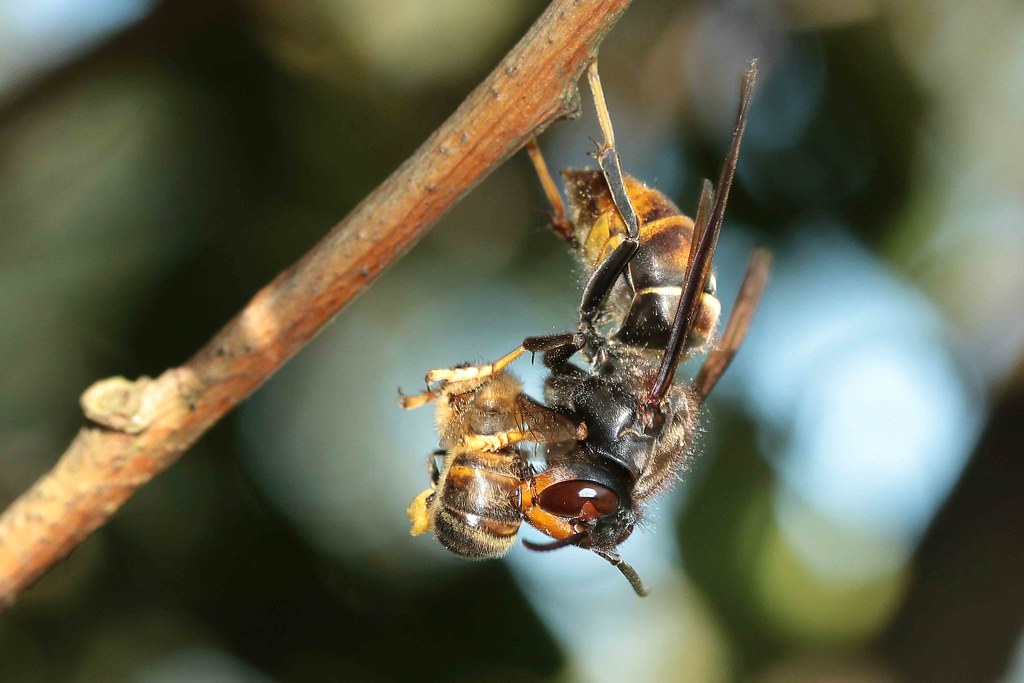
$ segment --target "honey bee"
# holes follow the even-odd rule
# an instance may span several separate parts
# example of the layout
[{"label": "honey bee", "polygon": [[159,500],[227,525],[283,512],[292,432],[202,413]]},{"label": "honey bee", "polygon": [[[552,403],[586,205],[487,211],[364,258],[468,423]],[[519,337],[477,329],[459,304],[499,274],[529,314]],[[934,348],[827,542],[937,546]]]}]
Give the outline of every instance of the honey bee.
[{"label": "honey bee", "polygon": [[[587,71],[604,140],[596,154],[600,171],[565,171],[572,219],[567,219],[557,188],[535,142],[527,148],[553,210],[552,228],[570,243],[589,275],[579,307],[578,331],[530,338],[495,364],[432,371],[426,379],[444,384],[422,395],[403,399],[406,408],[436,401],[439,433],[447,450],[434,487],[417,498],[409,510],[414,532],[432,528],[445,546],[454,549],[440,532],[442,510],[458,511],[462,539],[486,526],[490,545],[477,544],[475,557],[491,557],[507,552],[522,519],[553,539],[546,544],[525,543],[530,549],[545,551],[574,545],[592,551],[618,567],[639,596],[648,593],[637,573],[616,552],[643,518],[643,504],[676,481],[687,462],[697,431],[698,411],[730,363],[745,336],[768,280],[770,253],[755,249],[724,333],[715,339],[720,313],[712,265],[756,77],[756,61],[743,74],[737,121],[717,185],[703,184],[695,220],[687,219],[665,195],[622,173],[595,60]],[[503,368],[527,351],[540,354],[550,374],[545,384],[545,405],[526,398],[518,382]],[[519,442],[547,443],[546,469],[536,472],[524,465]],[[673,382],[680,358],[709,350],[692,384]],[[490,401],[491,392],[507,392],[505,402]],[[571,360],[578,352],[586,363],[582,367]],[[451,411],[442,404],[470,406]],[[505,526],[490,523],[513,519]]]},{"label": "honey bee", "polygon": [[[431,454],[429,465],[431,486],[415,498],[407,510],[413,536],[432,530],[440,544],[456,555],[472,559],[498,558],[509,552],[523,520],[550,536],[573,538],[581,519],[595,519],[616,509],[620,497],[628,494],[613,481],[603,482],[600,469],[584,480],[579,475],[588,471],[585,452],[576,445],[588,437],[588,428],[524,395],[520,381],[503,368],[524,353],[522,346],[493,364],[431,370],[426,380],[435,387],[415,396],[400,396],[400,406],[409,409],[432,403],[443,448]],[[552,445],[547,470],[537,473],[522,452],[520,444],[527,441]],[[637,573],[613,551],[594,550],[618,568],[640,594],[647,594]],[[524,541],[532,549],[550,549]]]},{"label": "honey bee", "polygon": [[436,385],[419,395],[399,397],[401,406],[409,410],[428,403],[435,405],[435,418],[442,448],[430,456],[431,487],[415,498],[408,510],[414,536],[432,529],[439,542],[453,553],[465,557],[480,559],[502,556],[510,549],[523,518],[517,501],[522,483],[529,476],[530,470],[517,445],[526,439],[539,443],[574,441],[586,437],[586,428],[534,401],[524,394],[519,380],[503,368],[521,353],[513,353],[492,364],[433,370],[427,375],[428,385]]}]

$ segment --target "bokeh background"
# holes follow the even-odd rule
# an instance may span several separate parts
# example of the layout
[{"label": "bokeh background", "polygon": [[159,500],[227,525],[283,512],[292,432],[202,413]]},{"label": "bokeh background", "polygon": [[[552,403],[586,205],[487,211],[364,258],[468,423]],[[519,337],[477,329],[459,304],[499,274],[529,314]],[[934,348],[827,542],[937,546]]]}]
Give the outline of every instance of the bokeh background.
[{"label": "bokeh background", "polygon": [[[692,209],[702,176],[716,176],[735,111],[739,74],[749,57],[760,56],[762,71],[717,262],[723,301],[732,301],[750,247],[768,243],[777,255],[773,281],[747,344],[710,402],[703,453],[680,487],[651,506],[651,524],[621,548],[655,591],[642,602],[601,559],[572,549],[539,556],[517,547],[504,561],[471,563],[450,558],[431,538],[409,538],[405,506],[426,484],[426,457],[436,444],[429,410],[405,413],[395,405],[397,387],[417,391],[427,368],[498,357],[528,335],[565,330],[573,322],[581,274],[548,229],[544,197],[521,154],[484,182],[315,341],[0,619],[0,678],[4,681],[759,681],[1024,681],[1024,144],[1024,10],[1014,0],[645,2],[633,6],[603,45],[602,73],[625,167]],[[82,421],[76,397],[95,378],[154,374],[187,358],[263,284],[297,258],[417,147],[514,43],[545,6],[541,0],[37,0],[1,0],[0,19],[0,505],[5,505],[50,467]],[[585,89],[581,119],[555,125],[540,141],[554,167],[584,166],[597,129]],[[543,377],[525,361],[519,369],[536,395]]]}]

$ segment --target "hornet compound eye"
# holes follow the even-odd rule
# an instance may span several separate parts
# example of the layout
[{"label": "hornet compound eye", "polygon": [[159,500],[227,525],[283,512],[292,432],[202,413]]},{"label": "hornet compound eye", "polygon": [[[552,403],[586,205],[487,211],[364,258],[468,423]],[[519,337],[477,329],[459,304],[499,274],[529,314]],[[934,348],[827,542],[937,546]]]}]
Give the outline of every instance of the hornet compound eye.
[{"label": "hornet compound eye", "polygon": [[572,480],[554,484],[544,489],[538,496],[539,506],[546,511],[563,518],[577,518],[583,516],[585,507],[589,505],[600,516],[614,513],[618,507],[619,500],[617,495],[610,489],[600,484],[584,480]]}]

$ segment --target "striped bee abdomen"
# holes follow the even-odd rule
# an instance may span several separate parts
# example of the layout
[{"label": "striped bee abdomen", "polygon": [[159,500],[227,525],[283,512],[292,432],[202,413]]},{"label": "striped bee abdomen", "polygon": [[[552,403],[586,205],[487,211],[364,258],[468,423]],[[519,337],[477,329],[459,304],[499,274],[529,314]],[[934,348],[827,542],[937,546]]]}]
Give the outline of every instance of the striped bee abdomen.
[{"label": "striped bee abdomen", "polygon": [[512,448],[494,453],[487,453],[479,451],[464,451],[456,454],[441,477],[431,511],[434,531],[439,542],[451,552],[464,557],[478,559],[501,557],[511,548],[519,529],[521,516],[516,502],[520,486],[518,455]]}]

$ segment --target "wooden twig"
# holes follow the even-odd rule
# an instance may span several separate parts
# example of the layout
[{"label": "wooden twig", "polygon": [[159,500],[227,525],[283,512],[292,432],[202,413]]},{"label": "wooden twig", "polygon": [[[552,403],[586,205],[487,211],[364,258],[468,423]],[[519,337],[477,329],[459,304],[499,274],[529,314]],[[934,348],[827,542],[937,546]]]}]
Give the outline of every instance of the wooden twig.
[{"label": "wooden twig", "polygon": [[529,138],[555,120],[575,112],[578,100],[576,83],[604,36],[629,4],[629,0],[554,0],[518,44],[429,139],[308,253],[255,295],[242,311],[186,363],[153,379],[110,378],[97,383],[82,396],[83,411],[94,424],[82,428],[54,468],[11,505],[0,519],[0,610],[10,606],[21,592],[103,523],[139,488],[174,462],[209,428],[246,397],[306,343],[389,264],[406,252],[429,227],[481,180],[523,146]]}]

